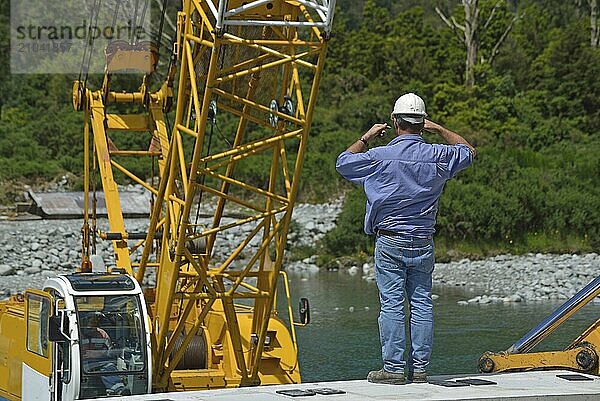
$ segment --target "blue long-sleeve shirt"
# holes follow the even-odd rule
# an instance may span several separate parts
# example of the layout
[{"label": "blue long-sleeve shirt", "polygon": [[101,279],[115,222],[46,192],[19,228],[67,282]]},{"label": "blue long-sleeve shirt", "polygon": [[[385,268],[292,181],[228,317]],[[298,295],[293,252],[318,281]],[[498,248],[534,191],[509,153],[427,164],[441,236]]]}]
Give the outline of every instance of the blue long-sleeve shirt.
[{"label": "blue long-sleeve shirt", "polygon": [[385,146],[373,148],[363,153],[342,152],[337,159],[336,168],[339,173],[351,182],[362,185],[367,197],[364,231],[368,234],[375,234],[377,230],[386,230],[421,237],[428,237],[434,234],[438,201],[446,181],[471,164],[473,160],[473,155],[469,147],[463,144],[451,145],[427,144],[419,134],[404,134],[395,138]]}]

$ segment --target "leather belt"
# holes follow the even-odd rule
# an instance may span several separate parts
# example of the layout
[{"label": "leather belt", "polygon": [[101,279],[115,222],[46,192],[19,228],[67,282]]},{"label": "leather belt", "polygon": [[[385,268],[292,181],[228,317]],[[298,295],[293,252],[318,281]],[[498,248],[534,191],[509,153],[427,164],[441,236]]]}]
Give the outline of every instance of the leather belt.
[{"label": "leather belt", "polygon": [[387,230],[379,229],[377,231],[377,235],[392,236],[400,236],[412,239],[432,239],[432,236],[423,237],[413,236],[409,234],[401,233]]},{"label": "leather belt", "polygon": [[392,231],[379,229],[377,230],[377,234],[381,235],[392,236],[400,236],[405,235],[405,234]]}]

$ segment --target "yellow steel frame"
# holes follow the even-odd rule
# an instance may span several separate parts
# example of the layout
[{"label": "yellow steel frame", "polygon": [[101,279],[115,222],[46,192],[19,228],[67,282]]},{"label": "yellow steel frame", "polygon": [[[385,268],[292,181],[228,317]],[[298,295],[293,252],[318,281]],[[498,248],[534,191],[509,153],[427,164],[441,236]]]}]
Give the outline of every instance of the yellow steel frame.
[{"label": "yellow steel frame", "polygon": [[[156,196],[158,191],[119,163],[114,157],[136,156],[147,157],[152,156],[160,158],[158,165],[160,176],[164,174],[166,154],[168,150],[169,142],[166,125],[164,121],[163,108],[168,92],[168,87],[164,85],[159,91],[151,95],[147,107],[150,113],[139,115],[112,114],[107,112],[107,103],[131,103],[133,99],[137,99],[140,104],[144,98],[143,93],[132,93],[131,99],[126,97],[121,93],[109,92],[107,97],[103,95],[108,88],[93,92],[89,90],[85,91],[84,107],[85,111],[84,126],[84,150],[85,166],[84,193],[88,194],[91,177],[90,168],[91,146],[95,151],[95,158],[102,183],[108,217],[110,233],[119,234],[122,239],[112,241],[115,254],[116,267],[126,270],[129,274],[133,274],[133,267],[130,256],[139,246],[129,247],[127,241],[128,234],[126,230],[119,195],[119,190],[114,175],[114,171],[119,171],[131,180],[141,185]],[[110,131],[115,132],[123,132],[130,135],[146,131],[152,133],[152,138],[160,144],[161,152],[143,151],[139,150],[127,151],[110,149]],[[89,200],[86,195],[84,208],[85,218],[87,227]],[[90,139],[90,128],[92,135]]]},{"label": "yellow steel frame", "polygon": [[[0,343],[0,358],[3,362],[0,366],[0,397],[16,401],[21,399],[23,391],[22,373],[23,365],[25,365],[51,380],[52,376],[52,357],[53,349],[51,343],[44,344],[48,352],[44,355],[39,354],[37,350],[29,350],[29,336],[33,336],[38,341],[37,337],[27,331],[32,327],[35,331],[39,330],[40,320],[29,321],[30,294],[40,299],[46,299],[52,306],[52,300],[49,294],[40,290],[28,289],[25,294],[15,294],[9,299],[0,303],[0,332],[2,336]],[[39,319],[39,315],[33,318]],[[28,327],[31,322],[32,326]]]},{"label": "yellow steel frame", "polygon": [[600,374],[599,366],[600,346],[600,320],[597,320],[564,350],[560,351],[533,352],[531,353],[511,353],[503,352],[497,353],[487,352],[482,355],[479,361],[479,370],[485,372],[500,372],[557,369],[565,369],[598,375]]},{"label": "yellow steel frame", "polygon": [[[292,383],[300,381],[297,360],[297,346],[273,308],[292,211],[295,201],[318,89],[324,65],[328,35],[315,24],[306,32],[296,21],[312,22],[312,14],[304,1],[275,0],[259,4],[246,11],[241,0],[184,0],[178,19],[178,33],[174,50],[178,57],[178,70],[173,70],[159,91],[148,94],[145,82],[136,93],[114,93],[107,87],[111,79],[105,78],[102,91],[85,91],[84,108],[87,112],[84,132],[91,132],[106,201],[111,233],[120,234],[120,239],[113,239],[117,266],[134,275],[140,283],[152,268],[156,270],[156,287],[146,291],[152,313],[154,390],[193,389],[271,383]],[[150,191],[156,199],[151,212],[146,238],[133,244],[128,242],[114,172],[118,171]],[[159,158],[160,183],[156,186],[149,184],[118,162],[117,157],[154,156]],[[230,145],[209,150],[211,125],[210,102],[216,103],[219,119],[236,126]],[[207,344],[207,367],[181,370],[175,368],[199,333]],[[111,149],[111,135],[130,134],[135,131],[151,132],[155,149]],[[260,184],[246,182],[235,175],[239,163],[252,163],[256,156],[271,159],[265,170],[266,181]],[[248,227],[227,259],[217,260],[213,252],[224,236],[240,226]],[[210,202],[204,202],[212,216],[212,223],[205,227],[192,220],[202,194],[212,197]],[[171,97],[171,84],[176,77],[178,83],[174,124],[169,133],[163,113]],[[110,105],[127,102],[143,104],[147,111],[139,115],[109,114]],[[232,11],[230,25],[218,27],[215,11],[219,5]],[[281,105],[289,98],[296,106],[294,112],[271,107],[273,102]],[[141,246],[143,250],[139,262],[132,262],[130,255]],[[227,211],[243,215],[233,222],[225,218]],[[252,19],[252,24],[243,27],[244,18]],[[157,249],[150,244],[158,240],[162,243]],[[82,84],[76,83],[75,99]],[[91,153],[86,140],[86,156]],[[254,250],[249,245],[254,242],[259,244]],[[203,242],[205,247],[190,246]]]}]

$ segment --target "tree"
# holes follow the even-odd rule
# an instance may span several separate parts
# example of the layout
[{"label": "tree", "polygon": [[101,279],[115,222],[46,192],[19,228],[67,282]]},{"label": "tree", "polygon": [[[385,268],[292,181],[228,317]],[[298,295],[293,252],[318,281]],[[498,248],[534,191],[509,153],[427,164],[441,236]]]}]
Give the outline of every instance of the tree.
[{"label": "tree", "polygon": [[9,71],[9,56],[10,52],[9,31],[10,22],[9,13],[9,2],[6,0],[0,0],[0,120],[2,117],[2,108],[4,104],[4,99],[6,96],[7,90],[6,92],[5,82],[8,81]]},{"label": "tree", "polygon": [[591,46],[595,48],[600,45],[600,28],[598,25],[598,4],[597,0],[587,0],[590,8],[590,19],[591,41]]},{"label": "tree", "polygon": [[435,7],[436,12],[444,22],[444,23],[450,27],[457,37],[464,45],[466,50],[465,71],[465,84],[469,87],[473,86],[475,82],[475,66],[479,55],[481,64],[486,63],[491,65],[501,46],[510,32],[515,22],[521,17],[517,14],[505,28],[501,36],[496,40],[494,45],[487,58],[481,55],[480,43],[481,38],[486,32],[493,20],[498,10],[502,5],[503,1],[498,0],[493,7],[486,21],[481,26],[481,8],[479,4],[479,0],[462,0],[462,4],[464,9],[464,24],[460,24],[452,15],[449,19],[446,15],[439,7]]},{"label": "tree", "polygon": [[[598,26],[598,0],[586,0],[590,13],[590,41],[591,47],[595,48],[599,47],[600,43],[600,26]],[[583,0],[575,0],[575,3],[578,17],[581,16],[581,12],[583,8]]]}]

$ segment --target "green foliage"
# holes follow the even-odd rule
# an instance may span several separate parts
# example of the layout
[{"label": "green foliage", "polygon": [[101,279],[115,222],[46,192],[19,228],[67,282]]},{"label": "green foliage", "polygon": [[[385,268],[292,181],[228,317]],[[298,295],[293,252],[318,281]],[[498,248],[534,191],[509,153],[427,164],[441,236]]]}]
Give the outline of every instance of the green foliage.
[{"label": "green foliage", "polygon": [[[365,199],[360,189],[351,187],[335,171],[335,157],[375,122],[388,121],[393,102],[401,93],[416,91],[425,99],[430,117],[467,137],[478,149],[479,153],[474,165],[449,182],[439,204],[438,241],[444,249],[524,252],[530,250],[600,249],[600,142],[600,51],[590,47],[588,10],[579,10],[574,2],[529,0],[510,3],[512,7],[501,7],[481,39],[482,53],[486,58],[515,12],[526,16],[515,25],[491,65],[485,63],[477,67],[477,84],[471,88],[464,87],[465,47],[435,13],[434,6],[439,6],[460,20],[463,14],[460,2],[445,0],[359,0],[338,2],[332,37],[302,174],[299,197],[303,201],[323,201],[347,192],[347,201],[336,228],[323,240],[325,250],[335,255],[371,250],[372,242],[362,231]],[[67,172],[82,176],[82,114],[71,110],[71,75],[10,75],[9,70],[9,0],[0,0],[0,182],[50,180]],[[265,188],[272,153],[266,152],[236,165],[235,178]],[[213,137],[213,149],[225,149],[235,133],[236,123],[220,118]],[[128,77],[114,77],[116,86],[135,88],[139,80]],[[147,137],[123,138],[123,145],[145,148]],[[135,172],[147,171],[148,166],[132,161],[122,162]],[[490,13],[495,1],[481,1],[483,20]],[[99,87],[102,79],[94,75],[89,81],[90,87]],[[434,135],[426,135],[426,141],[439,141]],[[381,145],[390,140],[389,136],[372,145]]]},{"label": "green foliage", "polygon": [[372,248],[372,240],[364,234],[363,227],[366,197],[361,189],[355,189],[347,194],[345,203],[341,212],[338,218],[336,228],[326,235],[323,241],[324,248],[331,254],[335,256],[339,256],[348,255]]},{"label": "green foliage", "polygon": [[[374,75],[370,68],[355,68],[354,63],[365,67],[373,59],[365,47],[354,44],[364,37],[361,28],[343,33],[342,46],[351,46],[355,52],[346,51],[346,64],[334,65],[324,82],[325,86],[343,81],[340,75],[350,78],[343,83],[352,85],[345,93],[328,88],[327,93],[331,103],[340,106],[337,115],[349,117],[335,119],[343,129],[336,151],[341,151],[376,120],[383,121],[394,98],[405,91],[416,90],[426,99],[430,116],[467,137],[478,147],[478,156],[473,166],[448,183],[440,202],[437,227],[439,240],[445,250],[462,247],[470,252],[525,252],[531,250],[558,251],[599,249],[600,205],[600,144],[596,138],[600,127],[598,98],[600,51],[589,46],[589,18],[562,2],[530,2],[519,2],[519,11],[527,16],[517,24],[491,67],[480,68],[478,83],[470,90],[462,85],[464,54],[459,42],[446,34],[443,24],[430,23],[423,15],[429,11],[426,6],[404,10],[391,20],[389,34],[379,36],[379,51],[390,64]],[[327,251],[336,255],[343,239],[357,238],[355,244],[345,244],[344,251],[367,251],[371,245],[349,228],[349,221],[359,225],[364,212],[356,206],[344,209],[337,228],[326,237],[324,243]],[[498,35],[500,24],[489,28],[490,38]],[[381,81],[388,88],[383,95],[376,89]],[[484,47],[494,46],[485,36],[482,42]],[[512,17],[502,10],[500,22]],[[426,135],[427,141],[438,141],[433,135]],[[388,45],[398,53],[387,52]],[[355,110],[369,114],[357,116]],[[463,247],[460,243],[480,245]]]}]

